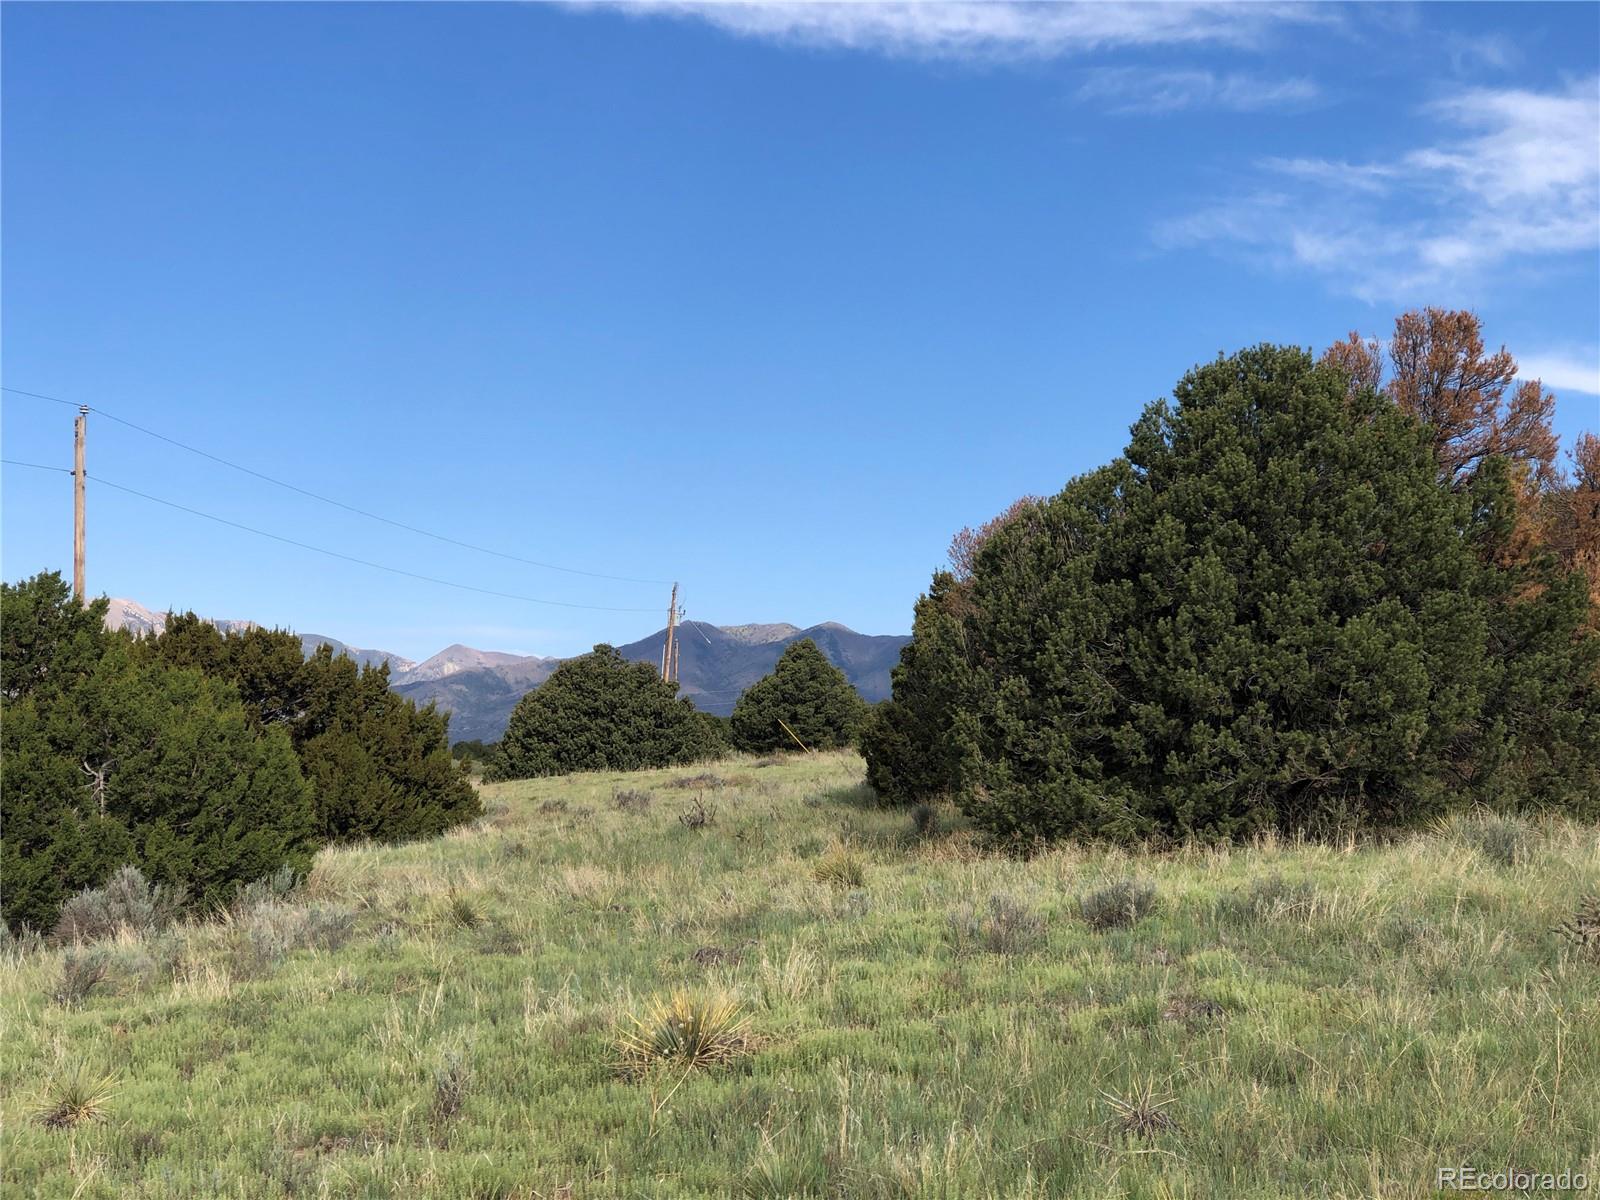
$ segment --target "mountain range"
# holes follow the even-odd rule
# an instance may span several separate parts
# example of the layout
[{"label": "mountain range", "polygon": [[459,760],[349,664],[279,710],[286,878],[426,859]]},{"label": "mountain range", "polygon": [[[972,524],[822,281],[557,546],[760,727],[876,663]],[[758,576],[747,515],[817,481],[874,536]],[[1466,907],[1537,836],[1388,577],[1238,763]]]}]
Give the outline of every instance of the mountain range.
[{"label": "mountain range", "polygon": [[[863,635],[833,621],[802,629],[786,622],[719,626],[688,620],[678,628],[680,689],[702,710],[720,715],[730,714],[740,693],[772,670],[786,646],[809,637],[870,703],[889,696],[891,671],[909,637],[894,635]],[[484,651],[456,643],[420,663],[386,651],[360,648],[321,634],[300,634],[301,643],[307,656],[324,644],[362,664],[388,663],[392,690],[421,704],[432,702],[451,715],[451,740],[498,740],[518,699],[548,678],[564,659]],[[160,633],[168,616],[126,599],[112,599],[106,616],[107,625],[143,635]],[[618,648],[624,658],[660,666],[665,629]],[[206,618],[224,632],[256,627],[251,621]]]}]

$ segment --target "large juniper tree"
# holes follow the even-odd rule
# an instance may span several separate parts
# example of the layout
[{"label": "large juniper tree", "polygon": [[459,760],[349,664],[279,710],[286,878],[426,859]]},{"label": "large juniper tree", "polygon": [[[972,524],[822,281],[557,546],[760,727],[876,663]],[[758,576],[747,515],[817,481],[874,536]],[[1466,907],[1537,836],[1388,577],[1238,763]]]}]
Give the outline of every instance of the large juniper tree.
[{"label": "large juniper tree", "polygon": [[[978,824],[1001,836],[1233,835],[1272,825],[1411,820],[1469,796],[1532,799],[1527,765],[1534,758],[1542,793],[1580,805],[1593,780],[1593,642],[1584,638],[1578,584],[1555,571],[1516,585],[1538,603],[1510,607],[1484,544],[1509,535],[1506,476],[1487,459],[1468,488],[1442,483],[1431,431],[1384,397],[1296,350],[1261,347],[1197,369],[1138,422],[1125,457],[1073,483],[1023,521],[1002,524],[979,550],[953,626],[949,598],[919,607],[916,637],[932,640],[903,658],[891,706],[866,740],[873,779],[893,795],[951,787]],[[910,779],[920,747],[932,778]]]},{"label": "large juniper tree", "polygon": [[[830,749],[855,743],[867,714],[866,704],[839,669],[830,663],[810,638],[791,643],[780,657],[773,671],[740,695],[731,718],[731,733],[735,747],[751,752],[795,747],[795,736],[809,749]],[[785,723],[794,736],[784,729]]]},{"label": "large juniper tree", "polygon": [[61,903],[78,890],[99,885],[123,864],[136,864],[149,878],[207,904],[223,900],[235,886],[288,865],[304,870],[314,845],[311,796],[286,733],[255,728],[231,685],[189,669],[148,660],[126,636],[101,629],[104,601],[81,608],[55,573],[3,587],[5,626],[3,744],[3,846],[0,850],[0,891],[8,924],[49,927]]},{"label": "large juniper tree", "polygon": [[324,645],[306,659],[299,638],[288,632],[256,628],[224,634],[192,614],[173,615],[161,636],[144,643],[145,652],[159,661],[199,669],[236,687],[254,724],[263,729],[281,729],[291,739],[313,788],[317,835],[322,842],[363,839],[398,841],[433,835],[478,815],[482,808],[476,792],[451,759],[447,715],[390,692],[387,664],[362,666]]},{"label": "large juniper tree", "polygon": [[601,644],[588,654],[564,662],[542,685],[520,699],[485,773],[490,780],[516,779],[586,770],[629,770],[691,762],[715,755],[723,747],[716,725],[697,713],[688,699],[677,697],[677,684],[663,681],[648,664],[626,661],[614,647]]}]

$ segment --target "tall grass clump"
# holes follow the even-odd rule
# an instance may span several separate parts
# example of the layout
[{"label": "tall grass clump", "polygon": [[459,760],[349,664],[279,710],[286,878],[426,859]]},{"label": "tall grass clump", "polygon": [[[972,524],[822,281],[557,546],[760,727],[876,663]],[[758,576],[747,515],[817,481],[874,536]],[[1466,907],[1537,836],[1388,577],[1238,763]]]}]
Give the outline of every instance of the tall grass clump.
[{"label": "tall grass clump", "polygon": [[1130,879],[1125,879],[1079,897],[1079,911],[1084,921],[1093,929],[1102,930],[1131,926],[1141,920],[1153,910],[1157,898],[1154,885]]},{"label": "tall grass clump", "polygon": [[1033,949],[1042,941],[1046,923],[1035,911],[1006,893],[997,892],[990,897],[985,908],[980,910],[970,903],[952,914],[950,920],[951,936],[958,950],[976,947],[993,954],[1011,954]]},{"label": "tall grass clump", "polygon": [[52,997],[56,1003],[66,1007],[74,1007],[81,1004],[105,982],[109,973],[108,955],[102,950],[69,950],[63,957],[60,975]]},{"label": "tall grass clump", "polygon": [[348,941],[354,930],[355,915],[351,910],[332,904],[295,905],[278,902],[267,902],[255,906],[234,921],[251,956],[258,965],[276,962],[299,949],[337,950]]},{"label": "tall grass clump", "polygon": [[823,960],[816,950],[795,942],[781,959],[770,958],[763,953],[757,971],[761,1003],[769,1009],[784,1003],[796,1003],[817,988],[823,976]]},{"label": "tall grass clump", "polygon": [[1289,919],[1305,919],[1315,911],[1316,888],[1308,882],[1291,882],[1278,872],[1254,880],[1244,892],[1230,897],[1225,902],[1224,907],[1229,916],[1242,923],[1248,923]]},{"label": "tall grass clump", "polygon": [[443,1052],[433,1072],[432,1079],[433,1090],[429,1113],[431,1122],[436,1126],[442,1126],[457,1119],[461,1114],[473,1082],[473,1071],[471,1063],[465,1052],[460,1047],[450,1047]]},{"label": "tall grass clump", "polygon": [[833,848],[816,862],[812,869],[812,878],[819,883],[844,891],[863,888],[865,880],[865,862],[861,855],[846,845],[841,844]]},{"label": "tall grass clump", "polygon": [[1469,813],[1455,815],[1439,823],[1437,827],[1443,835],[1469,847],[1486,860],[1500,867],[1512,867],[1527,864],[1536,852],[1540,835],[1528,820],[1520,816],[1503,814],[1487,810],[1478,810]]}]

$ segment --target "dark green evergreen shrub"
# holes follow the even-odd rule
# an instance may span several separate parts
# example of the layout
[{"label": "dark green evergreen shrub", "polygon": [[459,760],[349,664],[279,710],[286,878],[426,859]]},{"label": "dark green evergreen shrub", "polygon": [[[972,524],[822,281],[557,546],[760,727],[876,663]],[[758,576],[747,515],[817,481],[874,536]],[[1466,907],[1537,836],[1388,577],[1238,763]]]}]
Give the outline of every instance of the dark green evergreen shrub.
[{"label": "dark green evergreen shrub", "polygon": [[168,896],[182,889],[193,902],[208,906],[225,902],[240,883],[269,873],[286,863],[305,869],[313,846],[310,794],[286,734],[254,728],[232,687],[189,670],[147,660],[128,637],[98,628],[104,605],[79,608],[57,575],[44,575],[4,589],[5,621],[30,634],[5,640],[6,695],[0,738],[5,765],[0,793],[5,835],[0,848],[0,894],[7,924],[51,928],[67,898],[105,883],[120,867],[132,863]]},{"label": "dark green evergreen shrub", "polygon": [[[446,718],[389,692],[386,668],[364,669],[324,648],[307,661],[294,635],[264,629],[225,635],[192,615],[174,617],[163,635],[139,641],[103,630],[104,602],[81,608],[57,575],[43,575],[4,590],[4,842],[0,849],[6,922],[50,928],[67,898],[105,883],[120,866],[136,865],[168,901],[180,892],[203,907],[226,903],[239,885],[286,867],[303,873],[317,844],[344,839],[398,840],[434,835],[480,812],[478,797],[449,757]],[[97,904],[79,901],[82,916]]]},{"label": "dark green evergreen shrub", "polygon": [[103,623],[109,602],[103,596],[83,606],[72,601],[70,589],[58,572],[44,572],[15,585],[0,587],[0,693],[6,701],[16,700],[39,690],[59,692],[92,673],[100,660],[108,636]]},{"label": "dark green evergreen shrub", "polygon": [[970,687],[973,665],[968,659],[965,619],[970,613],[969,587],[947,572],[937,572],[928,593],[916,602],[912,639],[901,651],[900,661],[892,671],[893,697],[872,707],[859,739],[867,765],[867,781],[882,802],[893,804],[911,804],[957,790],[960,776],[961,744],[954,727],[960,708],[959,700]]},{"label": "dark green evergreen shrub", "polygon": [[788,645],[772,672],[744,692],[737,701],[731,720],[731,734],[735,748],[752,753],[796,747],[794,738],[782,726],[786,724],[809,750],[823,750],[855,744],[868,711],[865,703],[841,671],[829,662],[809,637]]},{"label": "dark green evergreen shrub", "polygon": [[516,779],[588,770],[631,770],[688,763],[716,756],[722,749],[714,725],[694,709],[689,700],[677,696],[677,684],[664,682],[648,664],[625,661],[615,648],[601,644],[590,653],[564,662],[540,687],[524,696],[514,711],[484,777],[491,780]]},{"label": "dark green evergreen shrub", "polygon": [[458,741],[451,746],[452,757],[459,761],[480,763],[488,761],[492,757],[496,747],[494,743],[475,739]]},{"label": "dark green evergreen shrub", "polygon": [[161,636],[148,640],[141,649],[160,662],[193,667],[235,685],[255,723],[263,729],[281,728],[290,737],[313,789],[317,838],[324,843],[364,839],[393,842],[432,836],[477,816],[482,809],[475,790],[457,767],[448,743],[448,717],[429,706],[422,708],[389,690],[387,664],[362,667],[324,645],[306,659],[298,638],[286,632],[258,628],[224,635],[192,614],[173,615]]},{"label": "dark green evergreen shrub", "polygon": [[1238,836],[1272,826],[1329,830],[1412,822],[1479,797],[1497,804],[1549,803],[1588,816],[1600,805],[1600,715],[1596,695],[1597,639],[1586,628],[1582,582],[1543,559],[1506,567],[1515,503],[1503,472],[1489,464],[1460,492],[1441,485],[1428,431],[1371,391],[1349,394],[1344,377],[1295,350],[1263,346],[1195,370],[1136,423],[1126,455],[992,531],[975,553],[970,583],[936,577],[896,676],[894,696],[863,739],[872,783],[888,799],[912,800],[952,791],[978,826],[998,838]]},{"label": "dark green evergreen shrub", "polygon": [[1487,626],[1466,504],[1442,486],[1423,429],[1371,393],[1347,401],[1341,376],[1318,368],[1302,351],[1263,347],[1195,370],[1175,389],[1176,406],[1153,404],[1135,427],[1126,459],[1074,483],[1046,506],[1043,533],[1002,528],[980,554],[973,595],[990,685],[979,700],[980,764],[966,801],[978,823],[1001,834],[1235,835],[1338,813],[1377,823],[1416,815],[1446,800],[1440,774],[1482,705]]}]

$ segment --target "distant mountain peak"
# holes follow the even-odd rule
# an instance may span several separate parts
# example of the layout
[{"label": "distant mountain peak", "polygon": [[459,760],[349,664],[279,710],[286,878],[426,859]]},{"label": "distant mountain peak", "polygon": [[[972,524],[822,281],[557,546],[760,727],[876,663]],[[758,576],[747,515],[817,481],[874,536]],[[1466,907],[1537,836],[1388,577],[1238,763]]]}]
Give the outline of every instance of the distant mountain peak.
[{"label": "distant mountain peak", "polygon": [[753,623],[738,625],[717,627],[721,632],[738,641],[753,645],[766,644],[782,640],[801,632],[800,628],[788,623]]},{"label": "distant mountain peak", "polygon": [[416,665],[413,661],[387,651],[366,649],[348,645],[338,640],[321,635],[301,634],[300,638],[304,654],[310,656],[320,646],[327,645],[335,656],[346,655],[361,666],[385,664],[389,666],[391,677],[401,675]]},{"label": "distant mountain peak", "polygon": [[797,632],[809,633],[815,630],[824,630],[837,633],[851,634],[853,635],[857,632],[842,623],[827,621],[813,626],[806,630]]},{"label": "distant mountain peak", "polygon": [[[160,635],[164,631],[171,615],[169,611],[152,610],[128,598],[109,598],[105,621],[106,628],[128,631],[138,636]],[[240,631],[258,628],[257,623],[245,620],[235,620],[201,617],[224,632]]]},{"label": "distant mountain peak", "polygon": [[[105,626],[115,630],[125,630],[139,637],[158,636],[164,632],[170,616],[170,612],[153,610],[127,598],[109,598]],[[386,651],[364,649],[348,645],[336,639],[314,634],[299,635],[304,655],[310,656],[320,645],[328,645],[335,655],[346,655],[361,666],[388,663],[392,673],[403,673],[414,665],[412,661]],[[241,632],[261,627],[255,621],[203,618],[224,633]]]},{"label": "distant mountain peak", "polygon": [[463,671],[515,667],[520,664],[544,661],[533,656],[523,656],[500,652],[486,651],[456,643],[418,664],[414,664],[402,673],[404,682],[410,683],[441,679]]},{"label": "distant mountain peak", "polygon": [[[803,629],[789,623],[752,623],[718,627],[702,621],[685,621],[680,629],[681,693],[703,710],[722,715],[730,713],[740,693],[771,671],[788,644],[814,635],[820,648],[870,703],[890,694],[890,673],[909,637],[859,634],[837,622],[825,622]],[[345,654],[359,664],[388,664],[390,688],[420,704],[434,703],[452,716],[450,736],[454,739],[499,739],[514,707],[524,694],[543,683],[563,659],[487,651],[456,642],[420,663],[384,651],[360,649],[322,635],[302,634],[299,639],[307,657],[326,644],[335,655]],[[126,599],[111,599],[105,624],[144,636],[162,633],[169,617]],[[636,642],[616,646],[624,659],[659,667],[666,632],[663,628]],[[210,620],[223,631],[255,628],[254,622]]]}]

